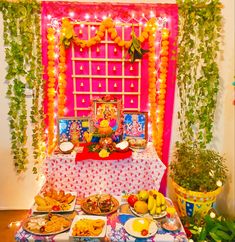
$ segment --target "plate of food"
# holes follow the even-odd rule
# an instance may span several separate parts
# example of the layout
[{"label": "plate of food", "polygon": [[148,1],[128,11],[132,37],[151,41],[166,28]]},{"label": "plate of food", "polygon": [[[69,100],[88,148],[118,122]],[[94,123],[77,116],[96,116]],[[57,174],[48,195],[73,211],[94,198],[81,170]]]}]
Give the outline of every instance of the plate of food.
[{"label": "plate of food", "polygon": [[109,194],[95,194],[97,195],[92,195],[86,198],[82,201],[81,207],[84,212],[88,214],[97,215],[108,215],[118,210],[119,204],[118,200]]},{"label": "plate of food", "polygon": [[133,138],[128,140],[130,146],[129,147],[132,151],[137,152],[142,152],[146,149],[147,143],[148,142],[144,139],[135,139]]},{"label": "plate of food", "polygon": [[101,238],[105,237],[107,225],[107,218],[104,216],[83,215],[77,215],[74,219],[73,221],[69,232],[69,236],[72,237],[84,237],[97,238]]},{"label": "plate of food", "polygon": [[34,197],[35,202],[33,206],[32,211],[35,213],[46,213],[50,212],[55,213],[71,212],[74,210],[76,202],[77,193],[75,192],[66,192],[63,190],[57,191],[53,189],[50,190],[45,192],[37,195]]},{"label": "plate of food", "polygon": [[156,213],[152,215],[149,213],[145,213],[143,214],[136,212],[134,208],[130,206],[130,209],[133,214],[139,217],[152,217],[154,219],[159,219],[165,217],[167,214],[166,210],[162,211],[158,213]]},{"label": "plate of food", "polygon": [[32,234],[37,235],[53,235],[64,232],[70,229],[71,224],[71,220],[61,215],[48,213],[49,214],[39,215],[35,215],[30,217],[24,221],[22,228],[26,231]]},{"label": "plate of food", "polygon": [[139,238],[148,238],[154,236],[157,232],[158,228],[156,223],[151,219],[145,218],[130,218],[124,225],[124,229],[125,229],[127,233],[134,237]]}]

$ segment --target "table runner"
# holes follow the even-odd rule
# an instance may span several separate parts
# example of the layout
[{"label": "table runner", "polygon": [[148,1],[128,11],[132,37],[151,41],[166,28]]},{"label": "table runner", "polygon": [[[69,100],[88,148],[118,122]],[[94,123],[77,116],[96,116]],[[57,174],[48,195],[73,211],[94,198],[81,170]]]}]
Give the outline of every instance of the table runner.
[{"label": "table runner", "polygon": [[118,160],[125,159],[131,157],[132,153],[132,151],[130,150],[126,152],[114,152],[110,153],[108,157],[104,158],[102,158],[100,157],[98,152],[90,152],[89,149],[89,144],[82,144],[81,147],[83,147],[83,152],[77,154],[75,158],[76,163],[81,161],[84,160],[88,159],[99,160]]}]

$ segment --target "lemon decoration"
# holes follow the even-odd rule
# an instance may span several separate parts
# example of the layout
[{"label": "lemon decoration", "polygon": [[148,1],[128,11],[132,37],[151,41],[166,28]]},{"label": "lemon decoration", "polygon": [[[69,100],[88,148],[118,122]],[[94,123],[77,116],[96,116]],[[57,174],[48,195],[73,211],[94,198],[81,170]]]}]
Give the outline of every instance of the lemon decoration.
[{"label": "lemon decoration", "polygon": [[99,153],[99,155],[101,158],[105,158],[109,156],[110,153],[105,149],[102,149]]}]

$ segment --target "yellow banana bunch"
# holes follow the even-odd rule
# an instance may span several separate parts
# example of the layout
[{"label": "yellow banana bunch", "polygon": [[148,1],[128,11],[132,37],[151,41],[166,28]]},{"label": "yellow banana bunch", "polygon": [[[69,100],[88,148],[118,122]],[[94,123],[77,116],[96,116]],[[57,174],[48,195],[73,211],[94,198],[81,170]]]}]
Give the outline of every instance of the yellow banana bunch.
[{"label": "yellow banana bunch", "polygon": [[149,191],[148,206],[149,213],[152,215],[158,215],[162,213],[162,212],[166,210],[166,201],[164,195],[156,190],[155,191],[154,189]]}]

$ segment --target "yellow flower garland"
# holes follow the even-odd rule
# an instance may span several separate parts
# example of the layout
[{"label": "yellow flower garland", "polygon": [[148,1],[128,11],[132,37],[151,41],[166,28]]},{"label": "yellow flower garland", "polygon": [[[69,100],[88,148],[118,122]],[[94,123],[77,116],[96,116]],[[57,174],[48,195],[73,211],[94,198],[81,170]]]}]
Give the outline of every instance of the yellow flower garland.
[{"label": "yellow flower garland", "polygon": [[66,100],[66,96],[65,94],[67,81],[66,83],[66,73],[65,75],[66,69],[66,57],[65,48],[63,44],[60,44],[59,49],[59,67],[58,84],[58,116],[64,116],[64,112]]},{"label": "yellow flower garland", "polygon": [[156,83],[156,78],[155,59],[155,39],[154,34],[156,31],[157,27],[155,19],[153,19],[149,24],[148,22],[149,28],[149,36],[148,40],[149,42],[149,50],[148,63],[149,83],[149,90],[150,116],[152,127],[152,139],[154,147],[157,149],[157,126],[156,105],[156,88],[157,90]]},{"label": "yellow flower garland", "polygon": [[[156,97],[157,88],[156,81],[156,77],[157,73],[155,67],[155,33],[157,29],[156,18],[150,18],[141,34],[138,38],[142,44],[148,38],[149,48],[148,62],[149,84],[149,93],[150,113],[150,117],[152,125],[152,138],[154,146],[160,157],[162,156],[163,136],[164,122],[165,104],[166,84],[168,61],[169,30],[165,28],[162,30],[161,53],[161,59],[159,81],[160,82],[159,87],[158,100]],[[131,46],[131,41],[124,41],[118,34],[113,21],[110,17],[102,21],[96,34],[96,35],[88,40],[82,40],[75,34],[72,23],[68,19],[64,19],[62,23],[62,32],[60,48],[60,62],[59,69],[60,69],[59,82],[58,112],[61,117],[64,113],[65,99],[66,99],[65,95],[66,77],[65,73],[66,69],[65,64],[66,61],[65,56],[65,47],[68,47],[72,41],[78,46],[83,48],[88,47],[88,48],[101,42],[105,34],[106,29],[109,34],[111,39],[119,46],[127,49]],[[158,102],[158,109],[157,106],[157,100]]]},{"label": "yellow flower garland", "polygon": [[50,155],[53,151],[54,147],[54,115],[55,89],[55,84],[56,80],[55,73],[55,51],[54,53],[55,47],[55,30],[52,28],[48,28],[47,32],[48,32],[47,36],[48,44],[48,52],[47,50],[48,62],[47,73],[48,77],[47,96],[48,102],[47,106],[48,124],[48,152]]},{"label": "yellow flower garland", "polygon": [[[78,37],[75,33],[73,29],[73,25],[71,23],[68,19],[64,19],[62,23],[62,35],[61,42],[65,44],[68,47],[70,44],[70,40],[71,40],[78,46],[83,47],[81,48],[90,47],[101,42],[101,41],[105,35],[105,31],[107,30],[109,34],[111,39],[119,46],[121,47],[125,47],[127,49],[129,48],[131,44],[131,39],[130,41],[126,41],[122,40],[120,36],[118,34],[113,21],[111,18],[106,18],[108,19],[103,20],[100,25],[96,35],[88,40],[83,40]],[[151,23],[155,21],[155,18],[151,18],[147,23],[145,28],[144,29],[144,30],[138,38],[140,42],[144,42],[149,36],[148,31],[149,33],[150,29]]]},{"label": "yellow flower garland", "polygon": [[169,40],[168,42],[169,36],[169,30],[165,28],[162,31],[161,49],[160,53],[161,59],[160,67],[159,82],[159,92],[157,101],[158,105],[157,116],[157,142],[156,149],[160,158],[162,158],[163,137],[164,127],[164,123],[165,105],[166,87],[167,89],[166,82],[168,66],[168,60],[169,51],[168,53],[169,45]]}]

